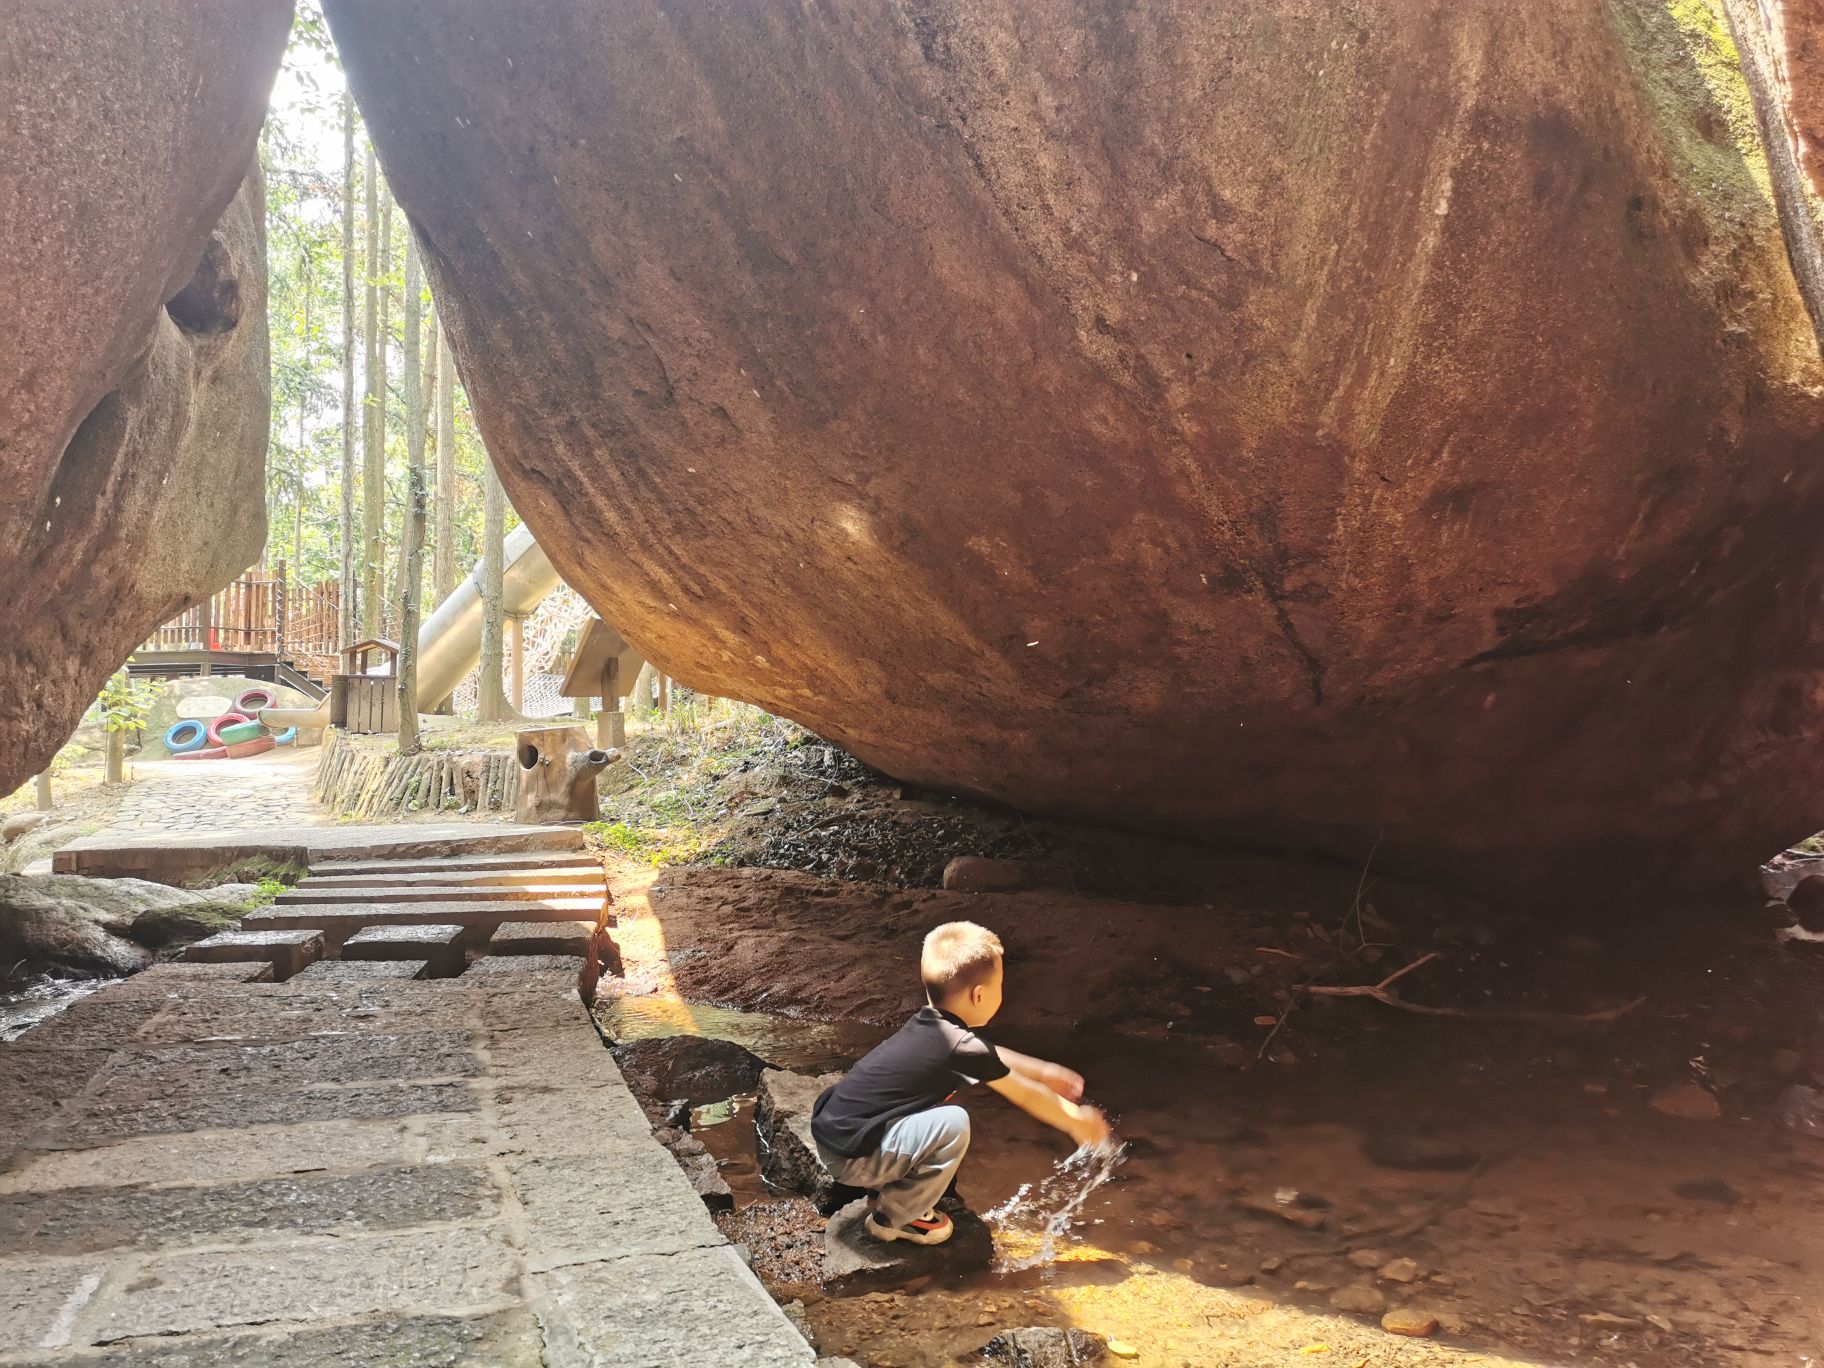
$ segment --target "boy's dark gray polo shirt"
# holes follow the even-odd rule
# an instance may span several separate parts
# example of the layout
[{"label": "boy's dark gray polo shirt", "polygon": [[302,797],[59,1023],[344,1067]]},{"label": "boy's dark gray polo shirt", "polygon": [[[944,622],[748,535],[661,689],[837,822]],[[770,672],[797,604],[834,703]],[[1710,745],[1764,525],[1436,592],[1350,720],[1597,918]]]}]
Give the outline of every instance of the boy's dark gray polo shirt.
[{"label": "boy's dark gray polo shirt", "polygon": [[929,1005],[918,1010],[896,1034],[879,1044],[839,1081],[820,1095],[813,1109],[811,1128],[816,1143],[851,1159],[876,1152],[888,1127],[896,1120],[946,1103],[962,1086],[1004,1078],[1010,1072],[991,1045],[979,1038],[958,1017]]}]

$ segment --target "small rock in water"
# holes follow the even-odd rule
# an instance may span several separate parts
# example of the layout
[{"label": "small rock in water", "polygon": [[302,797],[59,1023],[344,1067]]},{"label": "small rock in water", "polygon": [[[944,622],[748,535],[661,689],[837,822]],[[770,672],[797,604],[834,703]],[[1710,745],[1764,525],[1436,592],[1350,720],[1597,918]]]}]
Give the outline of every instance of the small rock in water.
[{"label": "small rock in water", "polygon": [[1001,1332],[980,1349],[979,1356],[988,1362],[1005,1365],[1009,1368],[1071,1368],[1075,1365],[1096,1363],[1103,1359],[1105,1349],[1112,1347],[1099,1336],[1076,1328],[1030,1327]]},{"label": "small rock in water", "polygon": [[1242,1193],[1235,1198],[1237,1204],[1248,1211],[1275,1218],[1311,1231],[1321,1230],[1327,1222],[1326,1213],[1320,1209],[1299,1203],[1295,1198],[1281,1201],[1278,1194],[1256,1193]]},{"label": "small rock in water", "polygon": [[1368,1269],[1379,1269],[1387,1263],[1389,1256],[1383,1251],[1372,1249],[1358,1249],[1349,1254],[1349,1261],[1357,1267]]},{"label": "small rock in water", "polygon": [[1330,1305],[1338,1310],[1362,1314],[1375,1314],[1385,1310],[1386,1298],[1378,1289],[1366,1284],[1353,1284],[1337,1289],[1330,1297]]},{"label": "small rock in water", "polygon": [[1673,1189],[1676,1194],[1689,1200],[1712,1202],[1724,1206],[1735,1206],[1740,1200],[1740,1193],[1721,1178],[1707,1177],[1678,1183]]},{"label": "small rock in water", "polygon": [[1139,1358],[1139,1350],[1134,1346],[1118,1339],[1109,1339],[1107,1343],[1108,1352],[1119,1358],[1130,1360]]},{"label": "small rock in water", "polygon": [[1381,1321],[1382,1328],[1390,1333],[1411,1337],[1427,1337],[1437,1332],[1438,1322],[1435,1316],[1417,1309],[1402,1307],[1387,1311]]},{"label": "small rock in water", "polygon": [[1379,1269],[1379,1277],[1384,1280],[1404,1284],[1416,1282],[1424,1274],[1421,1266],[1414,1260],[1402,1257],[1392,1260]]},{"label": "small rock in water", "polygon": [[1480,1159],[1480,1154],[1462,1142],[1447,1138],[1405,1133],[1369,1135],[1362,1141],[1362,1151],[1370,1161],[1381,1166],[1404,1170],[1428,1171],[1459,1171],[1473,1167]]},{"label": "small rock in water", "polygon": [[1693,1081],[1663,1088],[1649,1099],[1648,1106],[1662,1114],[1679,1119],[1694,1120],[1714,1120],[1722,1115],[1721,1107],[1714,1095]]},{"label": "small rock in water", "polygon": [[1824,1139],[1824,1092],[1802,1085],[1793,1085],[1784,1090],[1777,1100],[1775,1110],[1776,1121],[1784,1129],[1797,1135],[1815,1139]]}]

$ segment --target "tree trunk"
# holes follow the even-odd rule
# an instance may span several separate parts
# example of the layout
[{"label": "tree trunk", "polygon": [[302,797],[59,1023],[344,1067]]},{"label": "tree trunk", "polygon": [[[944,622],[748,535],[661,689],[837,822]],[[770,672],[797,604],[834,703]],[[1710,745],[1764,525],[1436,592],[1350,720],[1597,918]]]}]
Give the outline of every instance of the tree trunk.
[{"label": "tree trunk", "polygon": [[456,460],[454,418],[454,363],[447,337],[439,324],[437,329],[436,426],[437,473],[436,482],[434,586],[438,603],[444,601],[456,588],[455,508]]},{"label": "tree trunk", "polygon": [[119,784],[124,782],[125,731],[108,731],[106,740],[104,784]]},{"label": "tree trunk", "polygon": [[355,328],[354,293],[354,199],[355,195],[354,108],[351,95],[343,93],[344,142],[344,190],[342,210],[343,286],[343,439],[339,523],[339,573],[338,646],[347,646],[355,640],[355,606],[356,562],[354,536],[355,452],[356,407],[354,398]]},{"label": "tree trunk", "polygon": [[484,491],[484,531],[482,601],[483,605],[478,706],[480,721],[497,724],[508,719],[502,679],[503,647],[503,605],[505,497],[490,457],[487,464]]},{"label": "tree trunk", "polygon": [[408,235],[402,315],[408,455],[407,494],[401,549],[404,585],[400,600],[400,654],[398,660],[399,750],[402,755],[414,755],[420,748],[416,678],[425,512],[425,427],[419,349],[421,327],[419,261],[415,240]]},{"label": "tree trunk", "polygon": [[51,775],[48,769],[36,776],[36,810],[46,812],[54,810],[54,801]]},{"label": "tree trunk", "polygon": [[392,220],[393,201],[389,189],[383,184],[381,199],[380,251],[378,282],[378,382],[379,404],[376,419],[380,466],[379,487],[381,491],[379,520],[380,532],[375,557],[376,586],[380,608],[380,634],[388,636],[397,635],[397,620],[387,590],[388,533],[386,497],[388,451],[387,432],[390,414],[391,266],[393,257]]},{"label": "tree trunk", "polygon": [[360,611],[361,635],[370,638],[380,635],[379,566],[383,504],[384,460],[379,423],[381,411],[381,381],[378,324],[379,199],[376,161],[370,144],[366,156],[364,294],[364,334],[365,338],[362,505],[363,538]]},{"label": "tree trunk", "polygon": [[654,667],[648,662],[642,666],[635,680],[630,698],[630,708],[635,714],[643,719],[651,712],[653,705],[653,687],[655,675]]}]

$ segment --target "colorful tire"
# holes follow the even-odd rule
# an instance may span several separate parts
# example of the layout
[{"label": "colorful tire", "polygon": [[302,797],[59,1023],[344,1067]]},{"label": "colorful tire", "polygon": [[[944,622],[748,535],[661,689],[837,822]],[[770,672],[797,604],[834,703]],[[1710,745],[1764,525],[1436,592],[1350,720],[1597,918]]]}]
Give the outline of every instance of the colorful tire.
[{"label": "colorful tire", "polygon": [[228,754],[228,749],[224,746],[214,746],[201,749],[191,750],[175,755],[173,759],[186,760],[208,760],[225,758]]},{"label": "colorful tire", "polygon": [[202,722],[190,718],[176,723],[167,730],[163,739],[166,750],[175,756],[202,749],[208,743],[208,730]]},{"label": "colorful tire", "polygon": [[299,731],[296,726],[292,726],[277,734],[275,738],[275,745],[287,745],[295,743]]},{"label": "colorful tire", "polygon": [[243,691],[235,700],[233,706],[234,710],[251,717],[257,716],[258,710],[275,706],[277,699],[273,690],[257,686]]},{"label": "colorful tire", "polygon": [[267,736],[267,729],[258,721],[249,721],[219,728],[217,735],[220,742],[229,746]]},{"label": "colorful tire", "polygon": [[252,719],[238,712],[230,711],[219,715],[208,727],[207,736],[209,742],[213,747],[224,744],[220,734],[223,728],[252,721]]},{"label": "colorful tire", "polygon": [[271,735],[262,735],[255,738],[230,745],[225,748],[225,758],[234,759],[256,754],[273,749],[275,744]]}]

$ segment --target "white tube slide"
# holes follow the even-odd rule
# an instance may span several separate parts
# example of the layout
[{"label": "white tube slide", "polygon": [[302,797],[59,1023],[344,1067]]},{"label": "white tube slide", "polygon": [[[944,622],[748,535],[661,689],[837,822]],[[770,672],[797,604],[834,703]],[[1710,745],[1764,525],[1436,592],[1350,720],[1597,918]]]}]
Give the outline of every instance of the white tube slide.
[{"label": "white tube slide", "polygon": [[[423,624],[418,637],[417,660],[418,702],[421,711],[439,706],[479,661],[482,619],[481,570],[479,563]],[[527,527],[522,524],[504,539],[503,612],[509,616],[530,614],[559,583],[559,576]],[[275,732],[290,726],[321,731],[329,725],[329,700],[326,696],[315,709],[264,709],[259,712],[259,720]]]}]

